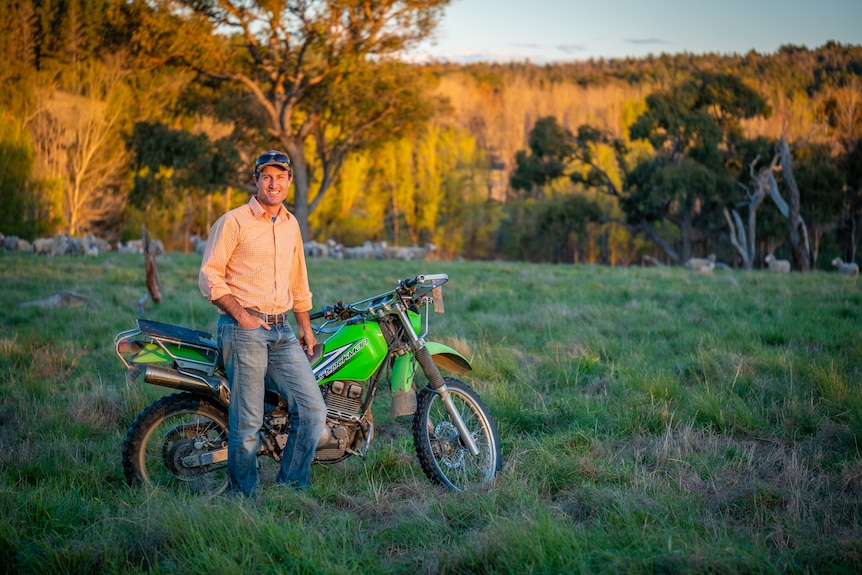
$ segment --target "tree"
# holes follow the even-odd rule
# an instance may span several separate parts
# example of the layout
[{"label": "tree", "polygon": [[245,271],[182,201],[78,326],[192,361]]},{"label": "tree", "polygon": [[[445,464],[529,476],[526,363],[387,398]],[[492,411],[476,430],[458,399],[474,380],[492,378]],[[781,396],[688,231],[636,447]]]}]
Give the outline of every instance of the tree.
[{"label": "tree", "polygon": [[801,191],[800,210],[809,227],[811,246],[811,265],[816,268],[820,249],[821,239],[826,233],[835,230],[843,212],[845,201],[845,178],[830,156],[829,150],[825,146],[812,144],[796,147],[795,178]]},{"label": "tree", "polygon": [[839,232],[846,238],[841,247],[841,254],[845,261],[856,261],[858,243],[862,232],[862,138],[848,144],[847,151],[840,157],[840,165],[846,177],[845,196],[845,207],[839,222]]},{"label": "tree", "polygon": [[31,238],[44,231],[45,219],[42,214],[43,206],[40,195],[31,192],[28,177],[34,163],[32,145],[26,130],[22,123],[16,119],[0,115],[0,228],[5,234]]},{"label": "tree", "polygon": [[810,269],[811,261],[811,251],[808,230],[801,213],[801,193],[795,177],[790,149],[785,138],[781,138],[779,142],[779,152],[781,159],[781,171],[788,190],[789,202],[786,202],[780,194],[777,186],[771,189],[771,197],[787,221],[791,251],[792,264],[795,269],[805,272]]},{"label": "tree", "polygon": [[530,133],[528,141],[529,152],[522,150],[516,154],[516,167],[509,181],[513,189],[526,191],[528,197],[520,199],[516,207],[517,215],[506,235],[510,237],[510,250],[514,249],[520,257],[558,263],[579,261],[578,241],[586,232],[588,224],[600,221],[602,212],[596,202],[572,193],[560,194],[546,198],[545,188],[557,181],[568,177],[572,169],[572,161],[575,156],[576,142],[570,131],[560,126],[555,117],[545,117],[537,121]]},{"label": "tree", "polygon": [[391,0],[368,2],[349,0],[286,0],[264,1],[222,0],[158,0],[152,3],[141,0],[135,4],[142,13],[154,17],[134,38],[138,48],[150,55],[151,66],[171,64],[194,70],[205,78],[237,87],[249,106],[247,121],[269,144],[275,143],[291,156],[295,172],[293,209],[306,239],[310,233],[308,219],[334,181],[348,154],[400,135],[430,116],[431,106],[426,94],[425,76],[391,58],[429,35],[449,0]]},{"label": "tree", "polygon": [[729,235],[731,243],[742,259],[743,269],[751,270],[756,259],[757,223],[756,217],[758,208],[769,194],[772,187],[775,183],[774,173],[778,159],[777,154],[770,165],[756,170],[756,166],[760,159],[758,155],[750,165],[750,175],[753,185],[753,192],[743,185],[748,199],[744,204],[747,208],[747,225],[743,223],[742,217],[735,208],[730,211],[725,206],[723,213],[729,229]]},{"label": "tree", "polygon": [[[629,224],[640,226],[665,252],[673,261],[684,262],[692,256],[694,243],[707,237],[713,230],[713,214],[734,187],[729,165],[741,138],[740,120],[768,114],[769,110],[764,99],[735,76],[701,72],[674,89],[647,96],[647,111],[639,117],[630,129],[632,139],[647,139],[656,151],[656,157],[641,162],[629,175],[626,183],[628,190],[622,204]],[[658,233],[656,226],[664,221],[672,223],[679,231],[680,252],[675,251],[667,238]]]},{"label": "tree", "polygon": [[[171,238],[166,238],[174,232],[182,234],[183,246],[187,248],[191,233],[204,238],[214,219],[210,209],[212,194],[228,187],[238,169],[239,160],[231,143],[224,138],[213,141],[206,133],[193,134],[185,130],[174,129],[157,122],[140,122],[135,125],[129,144],[132,154],[133,185],[130,194],[130,203],[135,207],[147,212],[147,220],[157,219],[149,217],[161,211],[170,214],[170,219],[179,229],[153,228],[171,243]],[[202,200],[206,200],[207,210],[201,210]]]},{"label": "tree", "polygon": [[114,217],[121,211],[125,198],[115,190],[120,184],[120,175],[125,168],[127,158],[123,139],[123,126],[132,103],[132,95],[124,81],[125,72],[118,61],[99,62],[92,59],[76,67],[75,91],[55,90],[50,84],[41,90],[42,105],[30,120],[29,125],[36,151],[37,170],[44,178],[42,186],[57,190],[62,230],[73,236],[89,232],[104,219]]},{"label": "tree", "polygon": [[538,120],[530,132],[528,141],[529,151],[521,150],[517,152],[515,158],[516,166],[510,178],[510,185],[515,190],[522,190],[531,195],[539,194],[542,187],[564,176],[574,155],[574,139],[570,131],[560,126],[555,117],[545,117]]}]

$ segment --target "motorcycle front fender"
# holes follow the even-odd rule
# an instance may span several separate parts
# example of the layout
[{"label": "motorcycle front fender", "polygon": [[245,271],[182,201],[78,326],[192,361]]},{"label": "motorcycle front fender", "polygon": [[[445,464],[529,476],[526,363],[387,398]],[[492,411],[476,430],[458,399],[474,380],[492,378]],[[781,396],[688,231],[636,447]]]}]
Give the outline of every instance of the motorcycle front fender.
[{"label": "motorcycle front fender", "polygon": [[[426,342],[425,345],[437,366],[446,371],[457,374],[464,373],[472,370],[470,363],[464,356],[449,346],[436,342]],[[393,393],[410,391],[413,385],[414,363],[412,354],[406,354],[396,358],[393,363],[391,375],[391,388]]]},{"label": "motorcycle front fender", "polygon": [[437,365],[440,368],[455,374],[465,373],[472,370],[470,362],[461,354],[452,348],[443,344],[436,342],[426,342],[426,347]]}]

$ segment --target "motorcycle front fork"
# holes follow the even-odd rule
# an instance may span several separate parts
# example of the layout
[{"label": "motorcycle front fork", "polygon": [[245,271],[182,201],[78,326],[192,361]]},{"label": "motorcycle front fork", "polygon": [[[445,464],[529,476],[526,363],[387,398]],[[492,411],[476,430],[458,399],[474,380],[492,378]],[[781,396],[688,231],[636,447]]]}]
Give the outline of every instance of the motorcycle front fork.
[{"label": "motorcycle front fork", "polygon": [[479,456],[479,449],[472,435],[467,428],[462,418],[460,413],[455,406],[444,380],[432,358],[428,350],[421,345],[415,350],[414,354],[435,392],[439,395],[442,402],[453,423],[458,431],[465,446],[473,456]]},{"label": "motorcycle front fork", "polygon": [[474,456],[479,456],[479,449],[474,439],[467,428],[460,414],[456,408],[442,376],[422,339],[415,332],[405,310],[399,309],[398,314],[411,342],[415,357],[421,366],[433,389],[439,395],[444,406],[461,437],[464,444],[470,453]]}]

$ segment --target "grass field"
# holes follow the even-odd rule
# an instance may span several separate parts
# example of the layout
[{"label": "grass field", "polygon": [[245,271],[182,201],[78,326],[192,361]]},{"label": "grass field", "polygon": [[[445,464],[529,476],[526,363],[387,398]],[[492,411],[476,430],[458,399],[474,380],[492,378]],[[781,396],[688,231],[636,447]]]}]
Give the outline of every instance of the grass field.
[{"label": "grass field", "polygon": [[[316,260],[309,263],[316,308],[339,299],[351,301],[390,289],[397,279],[423,273],[448,272],[445,315],[432,315],[430,338],[452,345],[470,359],[475,369],[462,378],[480,393],[495,416],[503,443],[505,469],[491,489],[469,493],[445,492],[426,481],[413,452],[409,423],[388,421],[388,393],[381,393],[374,408],[377,435],[368,457],[312,470],[313,489],[300,496],[266,484],[258,501],[194,497],[166,489],[129,488],[123,481],[120,453],[124,433],[138,412],[166,390],[127,380],[111,345],[114,333],[134,326],[137,299],[145,293],[143,258],[112,253],[93,258],[38,258],[30,254],[0,254],[0,571],[11,573],[319,573],[323,574],[388,573],[860,573],[862,566],[862,284],[822,272],[784,276],[724,271],[699,276],[682,269],[535,265],[518,263],[346,261]],[[197,292],[198,255],[164,254],[158,260],[165,300],[143,314],[152,319],[213,331],[216,311]],[[23,304],[67,290],[86,296],[83,305],[56,310]]]}]

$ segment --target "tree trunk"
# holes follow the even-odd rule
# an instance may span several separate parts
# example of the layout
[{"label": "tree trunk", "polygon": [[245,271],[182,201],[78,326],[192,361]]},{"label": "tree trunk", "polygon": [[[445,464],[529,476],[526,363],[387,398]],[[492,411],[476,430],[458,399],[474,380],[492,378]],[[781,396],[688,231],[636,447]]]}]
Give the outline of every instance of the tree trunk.
[{"label": "tree trunk", "polygon": [[681,252],[680,256],[681,262],[687,262],[693,255],[693,244],[692,237],[693,233],[691,221],[690,212],[684,214],[679,226],[681,245]]},{"label": "tree trunk", "polygon": [[309,218],[310,214],[309,205],[309,188],[310,182],[307,163],[301,141],[295,142],[283,137],[282,142],[291,160],[294,174],[294,199],[292,212],[296,218],[300,228],[303,242],[310,241],[310,231]]},{"label": "tree trunk", "polygon": [[788,187],[789,202],[788,221],[789,237],[791,245],[793,267],[803,272],[810,271],[810,247],[808,242],[807,231],[800,214],[800,192],[793,173],[791,153],[786,141],[783,137],[779,143],[781,158],[781,166],[783,175]]},{"label": "tree trunk", "polygon": [[680,256],[666,240],[660,236],[656,230],[646,221],[642,221],[638,228],[644,231],[649,238],[660,247],[667,257],[674,263],[680,263]]},{"label": "tree trunk", "polygon": [[158,272],[155,257],[155,250],[152,246],[149,233],[144,225],[142,227],[142,235],[144,250],[146,278],[146,284],[151,298],[155,303],[159,303],[162,299],[162,294]]},{"label": "tree trunk", "polygon": [[753,259],[752,254],[754,250],[747,237],[741,217],[737,211],[733,209],[733,219],[725,207],[723,213],[729,228],[729,237],[731,243],[741,257],[743,265],[743,269],[750,271],[753,266]]}]

